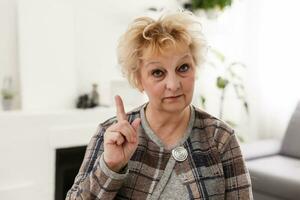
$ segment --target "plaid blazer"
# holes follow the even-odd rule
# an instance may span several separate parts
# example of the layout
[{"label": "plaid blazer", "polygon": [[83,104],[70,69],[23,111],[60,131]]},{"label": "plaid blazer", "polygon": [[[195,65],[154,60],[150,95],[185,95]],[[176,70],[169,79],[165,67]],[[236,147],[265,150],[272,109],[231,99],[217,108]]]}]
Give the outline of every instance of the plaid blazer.
[{"label": "plaid blazer", "polygon": [[[233,129],[218,119],[201,110],[195,108],[195,121],[190,135],[183,145],[188,150],[188,157],[185,161],[176,163],[174,169],[182,184],[187,190],[189,194],[189,199],[253,199],[251,185],[250,177],[243,158]],[[89,199],[135,199],[139,200],[146,199],[151,195],[155,187],[161,178],[167,163],[171,155],[171,150],[162,149],[158,146],[146,135],[141,124],[139,131],[139,144],[134,154],[128,164],[128,173],[124,179],[114,179],[105,173],[100,166],[100,158],[103,151],[103,137],[104,133],[109,126],[116,122],[116,116],[100,124],[96,133],[92,138],[87,148],[84,159],[78,174],[72,187],[67,194],[66,200]],[[129,123],[139,116],[142,106],[127,113]]]}]

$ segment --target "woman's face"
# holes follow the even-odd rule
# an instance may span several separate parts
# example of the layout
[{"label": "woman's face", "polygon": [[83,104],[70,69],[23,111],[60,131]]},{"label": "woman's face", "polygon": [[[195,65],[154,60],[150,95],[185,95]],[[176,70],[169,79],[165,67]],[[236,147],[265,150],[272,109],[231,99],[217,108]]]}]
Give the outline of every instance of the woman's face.
[{"label": "woman's face", "polygon": [[195,65],[189,48],[187,46],[180,49],[171,49],[163,55],[155,55],[147,56],[147,53],[143,58],[140,63],[140,82],[139,89],[144,90],[147,95],[149,99],[149,106],[153,109],[157,109],[158,111],[173,112],[183,111],[191,102],[193,94],[195,78]]}]

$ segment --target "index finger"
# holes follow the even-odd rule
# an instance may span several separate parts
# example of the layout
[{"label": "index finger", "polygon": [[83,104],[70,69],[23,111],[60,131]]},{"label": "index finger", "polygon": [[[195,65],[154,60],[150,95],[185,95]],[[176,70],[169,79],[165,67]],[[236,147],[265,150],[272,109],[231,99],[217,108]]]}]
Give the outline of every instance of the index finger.
[{"label": "index finger", "polygon": [[123,102],[120,96],[118,95],[116,95],[115,98],[116,108],[117,116],[117,120],[119,121],[123,120],[127,120],[127,119],[124,107]]}]

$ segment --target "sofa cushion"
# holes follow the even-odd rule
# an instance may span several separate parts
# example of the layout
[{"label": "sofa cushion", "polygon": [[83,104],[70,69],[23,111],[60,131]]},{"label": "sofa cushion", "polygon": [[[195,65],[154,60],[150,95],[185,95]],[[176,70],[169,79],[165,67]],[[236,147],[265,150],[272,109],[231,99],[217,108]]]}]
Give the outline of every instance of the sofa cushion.
[{"label": "sofa cushion", "polygon": [[253,194],[254,200],[283,200],[282,198],[278,197],[276,197],[262,193],[261,193],[254,191]]},{"label": "sofa cushion", "polygon": [[250,172],[251,180],[252,180],[253,190],[266,194],[269,194],[279,198],[286,199],[299,199],[300,195],[300,160],[298,159],[278,155],[273,156],[247,161],[247,165]]},{"label": "sofa cushion", "polygon": [[278,139],[266,139],[262,140],[258,140],[254,142],[246,143],[242,143],[240,146],[243,153],[244,159],[246,160],[259,159],[257,158],[267,157],[279,154],[281,147],[282,141]]},{"label": "sofa cushion", "polygon": [[286,131],[283,141],[281,149],[281,154],[290,156],[300,158],[300,147],[299,143],[300,139],[300,103],[299,103],[296,108],[292,116]]}]

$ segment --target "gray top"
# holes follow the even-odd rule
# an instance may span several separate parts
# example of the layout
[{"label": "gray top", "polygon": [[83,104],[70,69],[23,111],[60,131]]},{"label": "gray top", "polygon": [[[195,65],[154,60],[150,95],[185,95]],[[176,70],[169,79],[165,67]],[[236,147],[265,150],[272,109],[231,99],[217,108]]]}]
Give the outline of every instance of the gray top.
[{"label": "gray top", "polygon": [[[243,199],[253,199],[252,195],[251,182],[250,176],[245,164],[234,130],[222,121],[203,111],[193,106],[195,120],[191,131],[185,131],[190,134],[187,140],[177,148],[176,154],[167,149],[160,147],[147,136],[143,126],[139,126],[139,143],[136,151],[128,164],[128,168],[118,174],[124,174],[117,178],[112,178],[113,174],[106,173],[102,164],[100,158],[104,151],[103,137],[107,129],[118,120],[113,117],[100,124],[96,132],[88,145],[83,162],[72,187],[69,191],[66,199],[70,200],[83,199],[94,199],[96,194],[98,199],[146,199],[157,191],[159,187],[164,189],[162,189],[158,198],[165,198],[161,195],[166,192],[168,186],[172,187],[172,191],[176,191],[171,184],[172,176],[172,172],[175,171],[178,179],[188,191],[189,199],[230,199],[234,198]],[[188,154],[188,158],[182,162],[177,162],[171,172],[166,184],[162,181],[160,186],[157,185],[163,177],[165,171],[168,172],[167,164],[171,156],[180,159],[185,157],[186,150]],[[141,116],[143,105],[127,113],[128,119],[130,123]],[[172,198],[177,197],[175,193]]]},{"label": "gray top", "polygon": [[[161,179],[155,188],[151,196],[148,196],[147,200],[164,199],[175,199],[173,200],[189,199],[189,195],[187,190],[185,186],[183,186],[175,171],[173,170],[175,165],[177,161],[171,156],[168,162]],[[161,148],[165,148],[163,143],[152,130],[147,121],[145,114],[145,110],[146,104],[142,110],[141,108],[141,122],[144,128],[145,132],[151,140],[157,144]],[[194,123],[195,117],[194,110],[192,106],[190,106],[190,118],[188,126],[183,137],[173,148],[175,148],[182,145],[190,135]]]},{"label": "gray top", "polygon": [[[147,200],[155,200],[159,199],[163,200],[172,199],[176,200],[189,199],[188,191],[185,186],[184,187],[174,170],[174,167],[177,161],[171,156],[168,162],[161,179],[155,188],[154,188],[151,196],[148,196]],[[141,122],[148,137],[162,149],[166,148],[163,143],[156,135],[150,127],[147,121],[145,114],[145,109],[147,105],[145,105],[141,111]],[[128,173],[128,169],[122,174],[114,172],[107,167],[103,159],[103,154],[100,160],[100,166],[104,173],[113,179],[125,179]],[[190,106],[190,118],[188,126],[183,137],[174,147],[175,148],[182,145],[190,135],[194,123],[195,117],[194,110],[192,106]]]}]

